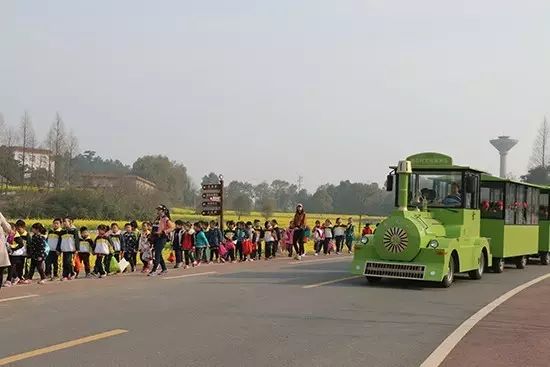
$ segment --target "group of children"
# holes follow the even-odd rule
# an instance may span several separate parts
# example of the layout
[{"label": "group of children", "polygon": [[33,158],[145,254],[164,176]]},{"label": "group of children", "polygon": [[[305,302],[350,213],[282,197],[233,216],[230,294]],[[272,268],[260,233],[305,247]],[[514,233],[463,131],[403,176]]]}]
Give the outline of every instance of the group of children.
[{"label": "group of children", "polygon": [[[40,277],[39,283],[43,284],[46,279],[55,280],[59,275],[59,261],[62,265],[60,280],[64,281],[76,278],[84,271],[83,277],[101,277],[121,271],[135,272],[138,254],[143,265],[142,273],[156,274],[153,262],[155,255],[154,243],[156,232],[150,222],[143,222],[140,230],[136,221],[126,223],[122,231],[116,223],[110,225],[99,225],[94,239],[87,227],[76,228],[71,218],[53,219],[51,230],[47,231],[41,223],[33,223],[29,233],[25,221],[19,220],[12,225],[12,230],[7,237],[7,245],[11,267],[0,269],[0,286],[2,286],[2,275],[7,269],[7,279],[3,286],[8,287],[13,285],[30,283],[36,270]],[[322,253],[327,255],[334,251],[338,255],[345,246],[351,254],[355,228],[351,217],[345,225],[339,217],[334,224],[328,219],[323,223],[316,221],[314,229],[307,227],[298,233],[304,238],[297,238],[293,222],[286,228],[280,228],[276,220],[267,221],[262,225],[260,221],[244,222],[227,221],[225,229],[221,230],[217,221],[192,223],[176,220],[174,229],[169,235],[171,250],[168,260],[175,263],[175,268],[187,268],[215,262],[221,263],[251,261],[263,259],[270,260],[282,253],[299,260],[306,255],[304,244],[312,237],[314,244],[315,257]],[[95,261],[91,266],[92,255],[96,256]]]}]

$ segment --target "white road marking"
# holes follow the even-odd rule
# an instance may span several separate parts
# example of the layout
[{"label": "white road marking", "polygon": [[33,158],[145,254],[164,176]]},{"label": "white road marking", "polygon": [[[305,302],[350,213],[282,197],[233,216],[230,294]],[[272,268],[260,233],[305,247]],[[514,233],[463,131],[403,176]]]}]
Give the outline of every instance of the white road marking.
[{"label": "white road marking", "polygon": [[350,256],[343,256],[341,257],[335,257],[319,259],[309,260],[303,260],[301,261],[295,260],[288,263],[290,265],[301,265],[313,263],[322,262],[330,262],[340,260],[350,260],[353,258]]},{"label": "white road marking", "polygon": [[209,272],[208,272],[189,274],[184,275],[167,277],[163,277],[160,279],[166,280],[177,279],[190,277],[194,277],[198,276],[205,275],[217,274],[217,272],[213,271]]},{"label": "white road marking", "polygon": [[550,277],[550,273],[539,277],[523,284],[509,291],[493,301],[481,309],[465,321],[439,345],[421,365],[420,367],[438,367],[447,357],[457,345],[475,325],[485,318],[490,313],[496,308],[506,301],[520,292]]},{"label": "white road marking", "polygon": [[364,277],[361,275],[355,275],[357,276],[353,276],[342,278],[337,279],[323,282],[309,285],[301,287],[304,289],[309,289],[319,287],[326,285],[332,284],[348,280],[355,279],[360,277]]},{"label": "white road marking", "polygon": [[39,295],[34,294],[30,294],[30,295],[21,296],[8,298],[2,299],[0,299],[0,303],[5,302],[13,301],[18,300],[30,298],[34,297],[38,297]]}]

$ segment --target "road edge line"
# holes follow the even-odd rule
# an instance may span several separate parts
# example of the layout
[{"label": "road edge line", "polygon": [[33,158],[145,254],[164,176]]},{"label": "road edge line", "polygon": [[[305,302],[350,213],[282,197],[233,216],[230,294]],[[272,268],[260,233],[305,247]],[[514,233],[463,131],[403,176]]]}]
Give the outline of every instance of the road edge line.
[{"label": "road edge line", "polygon": [[550,278],[550,273],[548,273],[530,281],[526,282],[507,292],[485,306],[467,319],[444,340],[428,357],[419,367],[439,367],[443,362],[470,330],[494,310],[499,306],[517,294],[526,289],[546,279]]},{"label": "road edge line", "polygon": [[165,280],[179,279],[183,278],[199,276],[204,275],[209,275],[216,274],[219,272],[213,271],[209,271],[211,272],[206,272],[190,274],[180,275],[178,276],[162,277],[163,280]]}]

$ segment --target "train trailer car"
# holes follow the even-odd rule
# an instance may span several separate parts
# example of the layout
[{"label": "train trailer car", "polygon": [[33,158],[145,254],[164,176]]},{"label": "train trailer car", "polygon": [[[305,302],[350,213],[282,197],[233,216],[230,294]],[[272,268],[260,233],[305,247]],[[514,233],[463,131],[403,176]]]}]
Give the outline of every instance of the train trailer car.
[{"label": "train trailer car", "polygon": [[550,187],[540,187],[539,208],[539,249],[538,255],[540,259],[542,265],[550,265],[550,213],[549,209],[550,199]]},{"label": "train trailer car", "polygon": [[515,264],[520,269],[525,268],[529,257],[539,253],[539,202],[540,190],[538,186],[483,174],[481,178],[481,235],[490,238],[491,250],[493,257],[493,271],[499,273],[503,271],[505,263]]},{"label": "train trailer car", "polygon": [[481,279],[486,266],[492,266],[492,256],[488,239],[480,235],[480,217],[479,202],[481,171],[464,166],[454,166],[451,157],[437,153],[421,153],[410,157],[391,168],[392,172],[388,177],[387,189],[392,192],[394,177],[397,187],[395,191],[396,209],[390,216],[379,225],[374,234],[363,237],[360,244],[355,245],[352,266],[352,273],[366,276],[368,282],[374,283],[386,278],[411,279],[438,282],[444,287],[448,287],[453,283],[455,273],[467,272],[472,279]]}]

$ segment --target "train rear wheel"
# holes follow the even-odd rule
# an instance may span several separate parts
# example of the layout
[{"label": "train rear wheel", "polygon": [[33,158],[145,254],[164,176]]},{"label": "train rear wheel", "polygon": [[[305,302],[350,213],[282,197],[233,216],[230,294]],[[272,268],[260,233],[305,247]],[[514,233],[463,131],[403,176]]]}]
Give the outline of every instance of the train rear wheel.
[{"label": "train rear wheel", "polygon": [[550,263],[550,252],[542,252],[540,255],[541,266],[542,265],[549,265]]},{"label": "train rear wheel", "polygon": [[447,288],[451,286],[454,280],[455,265],[453,256],[452,255],[449,259],[448,269],[446,274],[441,282],[441,286],[445,288]]},{"label": "train rear wheel", "polygon": [[516,267],[519,269],[523,269],[526,267],[527,263],[527,257],[525,256],[519,256],[518,258],[517,256],[515,263],[516,261]]},{"label": "train rear wheel", "polygon": [[485,257],[484,253],[481,253],[478,262],[478,268],[474,270],[468,272],[468,274],[471,279],[478,280],[482,278],[485,267]]},{"label": "train rear wheel", "polygon": [[504,271],[504,267],[505,263],[503,258],[493,258],[493,263],[492,268],[493,272],[497,273],[501,273]]}]

